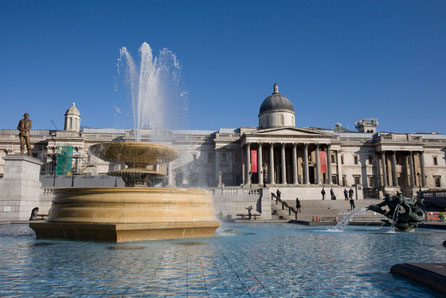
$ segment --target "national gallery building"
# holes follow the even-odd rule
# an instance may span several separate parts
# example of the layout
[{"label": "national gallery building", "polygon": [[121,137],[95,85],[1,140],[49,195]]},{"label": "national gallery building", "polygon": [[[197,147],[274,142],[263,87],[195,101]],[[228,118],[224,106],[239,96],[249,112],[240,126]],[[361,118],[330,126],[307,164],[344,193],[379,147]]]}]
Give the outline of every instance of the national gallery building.
[{"label": "national gallery building", "polygon": [[[361,119],[355,123],[356,131],[348,130],[337,123],[334,128],[328,129],[295,126],[295,113],[291,101],[279,92],[275,83],[273,93],[260,102],[258,127],[222,128],[217,131],[207,130],[171,130],[155,131],[148,129],[142,131],[143,141],[174,145],[181,153],[181,157],[167,165],[155,166],[166,175],[164,184],[179,187],[258,189],[262,187],[279,187],[290,192],[300,192],[303,200],[320,198],[320,191],[323,187],[338,189],[356,187],[361,198],[379,198],[384,192],[412,194],[419,190],[433,190],[446,187],[446,135],[435,133],[396,133],[379,131],[377,119]],[[81,128],[81,113],[74,104],[66,111],[64,130],[31,130],[32,155],[44,162],[40,175],[51,177],[73,175],[77,177],[102,176],[112,170],[123,168],[122,164],[110,164],[89,153],[89,146],[100,142],[134,140],[134,131],[129,129],[102,129]],[[17,129],[1,129],[0,134],[0,178],[3,174],[4,155],[20,153],[20,143]]]}]

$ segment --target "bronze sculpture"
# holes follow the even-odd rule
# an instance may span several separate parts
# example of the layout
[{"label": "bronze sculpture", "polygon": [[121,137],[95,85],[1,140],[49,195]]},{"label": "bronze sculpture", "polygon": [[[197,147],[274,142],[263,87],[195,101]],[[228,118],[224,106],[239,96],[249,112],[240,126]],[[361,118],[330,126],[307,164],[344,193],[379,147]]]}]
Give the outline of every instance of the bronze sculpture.
[{"label": "bronze sculpture", "polygon": [[24,117],[24,119],[21,119],[18,124],[17,129],[19,130],[20,146],[21,154],[24,154],[25,144],[26,142],[27,151],[29,156],[31,156],[30,135],[30,130],[32,127],[32,122],[29,118],[29,114],[25,112]]},{"label": "bronze sculpture", "polygon": [[[368,209],[381,214],[385,216],[390,219],[395,221],[395,227],[401,231],[412,231],[413,227],[418,225],[418,223],[425,221],[426,217],[424,209],[425,209],[422,199],[412,198],[407,198],[400,194],[396,196],[390,194],[386,194],[383,202],[379,204],[369,206]],[[387,206],[389,210],[387,211],[381,208]]]}]

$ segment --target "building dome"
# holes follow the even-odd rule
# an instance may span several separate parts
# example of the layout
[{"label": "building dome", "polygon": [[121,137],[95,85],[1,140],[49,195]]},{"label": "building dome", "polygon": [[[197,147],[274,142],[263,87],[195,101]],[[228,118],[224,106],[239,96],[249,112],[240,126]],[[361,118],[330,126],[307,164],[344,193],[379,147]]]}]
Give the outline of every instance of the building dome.
[{"label": "building dome", "polygon": [[267,128],[282,127],[286,127],[295,126],[295,114],[293,106],[289,99],[278,92],[278,85],[279,84],[275,83],[273,93],[265,99],[261,105],[258,117],[259,117],[259,127],[262,129]]},{"label": "building dome", "polygon": [[278,85],[276,82],[274,85],[274,92],[264,100],[260,107],[259,116],[264,113],[268,112],[277,111],[285,111],[292,112],[294,115],[294,109],[292,104],[288,98],[278,92]]},{"label": "building dome", "polygon": [[75,107],[75,103],[73,103],[71,107],[66,111],[65,116],[64,131],[69,131],[80,132],[80,126],[81,116],[80,112],[76,106]]},{"label": "building dome", "polygon": [[74,101],[72,105],[69,109],[68,108],[65,114],[66,115],[75,115],[79,116],[81,115],[77,107],[76,108]]}]

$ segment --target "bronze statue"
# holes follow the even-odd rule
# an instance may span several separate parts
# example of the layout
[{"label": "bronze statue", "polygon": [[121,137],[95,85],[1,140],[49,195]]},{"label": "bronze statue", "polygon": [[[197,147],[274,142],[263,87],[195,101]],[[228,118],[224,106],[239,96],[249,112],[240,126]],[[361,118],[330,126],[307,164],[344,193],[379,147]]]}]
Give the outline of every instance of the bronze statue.
[{"label": "bronze statue", "polygon": [[21,154],[24,154],[25,144],[26,142],[27,151],[29,156],[31,156],[30,135],[30,130],[32,127],[32,122],[29,118],[29,114],[25,112],[24,117],[24,119],[21,119],[18,124],[17,128],[19,131],[20,144],[20,148]]},{"label": "bronze statue", "polygon": [[[383,202],[376,205],[372,205],[368,207],[368,209],[381,214],[385,216],[390,219],[395,221],[395,227],[401,231],[410,231],[421,222],[425,221],[426,217],[424,209],[423,199],[411,198],[404,197],[402,194],[396,195],[386,194]],[[382,209],[382,207],[387,207],[389,210]]]}]

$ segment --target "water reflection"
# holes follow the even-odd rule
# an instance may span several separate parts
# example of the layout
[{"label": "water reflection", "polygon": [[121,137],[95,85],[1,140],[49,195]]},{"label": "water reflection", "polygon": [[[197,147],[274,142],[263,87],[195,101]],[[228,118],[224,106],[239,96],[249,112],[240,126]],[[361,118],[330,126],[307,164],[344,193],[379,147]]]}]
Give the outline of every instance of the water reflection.
[{"label": "water reflection", "polygon": [[[427,261],[446,262],[442,244],[446,235],[445,231],[419,230],[413,233],[382,234],[376,228],[352,227],[341,233],[330,233],[322,227],[313,228],[282,224],[232,224],[221,227],[215,238],[205,239],[141,242],[126,244],[115,244],[65,241],[36,241],[26,226],[0,226],[0,279],[0,295],[7,296],[15,295],[44,296],[50,294],[58,296],[95,295],[158,295],[191,296],[205,295],[214,296],[324,296],[328,295],[343,296],[411,296],[424,297],[433,295],[427,289],[389,275],[390,265],[403,262]],[[229,229],[235,229],[237,233],[225,233]]]}]

